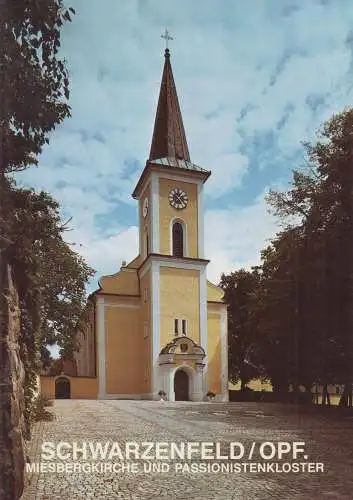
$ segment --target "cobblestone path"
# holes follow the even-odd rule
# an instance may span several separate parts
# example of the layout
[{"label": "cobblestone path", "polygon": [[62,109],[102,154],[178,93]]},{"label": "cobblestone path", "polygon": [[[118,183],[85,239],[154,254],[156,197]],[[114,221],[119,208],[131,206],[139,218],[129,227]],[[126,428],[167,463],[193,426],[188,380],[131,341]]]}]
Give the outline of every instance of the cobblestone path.
[{"label": "cobblestone path", "polygon": [[[353,499],[353,418],[344,417],[341,421],[313,414],[309,412],[297,414],[294,407],[269,404],[229,403],[177,403],[142,401],[110,401],[58,400],[52,409],[56,417],[52,422],[41,422],[35,426],[29,457],[32,465],[41,462],[41,447],[43,442],[90,442],[118,442],[123,450],[126,442],[136,442],[142,446],[142,442],[221,442],[221,453],[229,452],[229,442],[240,442],[244,445],[245,457],[235,462],[265,463],[259,456],[259,445],[264,442],[287,442],[304,441],[307,459],[300,457],[295,462],[323,463],[324,472],[273,472],[255,471],[227,472],[190,472],[185,470],[175,470],[176,462],[189,464],[193,462],[199,467],[201,459],[168,461],[169,472],[145,472],[142,467],[149,461],[130,459],[137,466],[135,470],[82,473],[58,472],[29,472],[23,500],[152,499],[164,498],[185,500],[194,499],[213,500],[254,499]],[[269,462],[292,463],[294,459],[273,457]],[[92,463],[92,457],[84,459],[81,455],[76,463]],[[254,454],[249,461],[252,443],[255,443]],[[119,459],[115,457],[110,462],[122,465]],[[51,463],[65,464],[56,457]],[[203,460],[203,464],[216,462]]]}]

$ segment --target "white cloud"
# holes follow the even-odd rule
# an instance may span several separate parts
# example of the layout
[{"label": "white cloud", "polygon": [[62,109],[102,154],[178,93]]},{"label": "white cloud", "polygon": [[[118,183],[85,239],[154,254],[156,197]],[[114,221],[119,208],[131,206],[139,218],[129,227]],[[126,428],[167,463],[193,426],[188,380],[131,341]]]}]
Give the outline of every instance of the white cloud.
[{"label": "white cloud", "polygon": [[[126,204],[136,203],[129,197],[149,152],[163,61],[163,45],[160,34],[166,26],[172,30],[172,63],[192,160],[213,173],[206,187],[206,243],[210,263],[210,277],[217,280],[220,272],[255,262],[265,241],[276,229],[257,193],[264,189],[257,181],[255,173],[263,167],[262,157],[272,156],[288,178],[293,167],[286,160],[297,151],[300,141],[309,137],[323,120],[352,102],[351,69],[352,49],[346,41],[352,27],[353,13],[350,0],[324,4],[316,0],[271,2],[258,0],[256,6],[231,0],[205,0],[201,10],[197,2],[186,0],[131,0],[127,2],[105,1],[103,9],[100,2],[70,0],[78,15],[63,31],[63,49],[70,68],[72,118],[65,121],[52,136],[51,144],[42,155],[39,168],[32,168],[18,177],[27,183],[50,191],[62,204],[65,215],[72,215],[75,230],[67,236],[82,245],[79,249],[99,274],[116,272],[122,259],[134,258],[137,250],[136,220],[127,217]],[[277,149],[274,153],[266,143],[250,159],[250,153],[242,148],[244,140],[250,142],[258,134],[274,133]],[[255,186],[245,186],[240,207],[231,203],[232,191],[241,189],[250,177]],[[325,103],[314,110],[308,105],[308,97],[322,97]],[[268,185],[276,183],[276,174],[266,171],[267,179],[262,172],[261,183]],[[133,158],[140,162],[139,172],[127,165]]]},{"label": "white cloud", "polygon": [[208,267],[208,278],[217,283],[222,272],[227,273],[243,267],[250,270],[251,266],[260,264],[260,251],[268,245],[270,240],[279,229],[275,218],[269,213],[263,197],[259,197],[254,204],[246,207],[241,207],[234,205],[222,210],[211,210],[206,212],[205,219],[205,254],[211,261]]},{"label": "white cloud", "polygon": [[90,263],[92,267],[99,270],[96,280],[101,276],[115,273],[119,270],[123,260],[130,261],[137,256],[138,242],[138,229],[135,227],[131,227],[109,238],[92,240],[87,242],[87,243],[81,252],[85,258]]},{"label": "white cloud", "polygon": [[248,168],[248,158],[245,156],[238,153],[229,154],[219,155],[215,161],[217,161],[217,166],[206,187],[205,191],[208,196],[212,198],[218,198],[234,188],[240,186],[242,180],[245,175]]}]

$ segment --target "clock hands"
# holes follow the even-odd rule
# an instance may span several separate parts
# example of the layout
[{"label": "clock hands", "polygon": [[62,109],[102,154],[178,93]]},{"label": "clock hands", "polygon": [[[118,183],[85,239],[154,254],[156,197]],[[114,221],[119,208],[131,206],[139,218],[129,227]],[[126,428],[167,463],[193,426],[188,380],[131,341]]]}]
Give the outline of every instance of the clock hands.
[{"label": "clock hands", "polygon": [[184,201],[181,197],[181,195],[177,194],[175,194],[175,196],[177,200],[178,202],[179,200],[179,203],[183,204],[184,202]]},{"label": "clock hands", "polygon": [[186,193],[184,192],[180,189],[179,188],[175,188],[170,191],[169,197],[169,201],[172,206],[177,209],[181,209],[186,207],[187,206],[188,200]]}]

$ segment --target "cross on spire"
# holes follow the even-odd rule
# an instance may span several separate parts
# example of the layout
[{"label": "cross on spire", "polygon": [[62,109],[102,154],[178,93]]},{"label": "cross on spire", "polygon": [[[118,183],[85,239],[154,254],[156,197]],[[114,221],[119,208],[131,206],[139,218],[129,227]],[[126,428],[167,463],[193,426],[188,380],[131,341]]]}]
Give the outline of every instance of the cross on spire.
[{"label": "cross on spire", "polygon": [[161,35],[161,38],[165,39],[166,43],[166,50],[168,50],[168,40],[173,40],[173,37],[171,37],[167,29],[166,29],[164,34]]}]

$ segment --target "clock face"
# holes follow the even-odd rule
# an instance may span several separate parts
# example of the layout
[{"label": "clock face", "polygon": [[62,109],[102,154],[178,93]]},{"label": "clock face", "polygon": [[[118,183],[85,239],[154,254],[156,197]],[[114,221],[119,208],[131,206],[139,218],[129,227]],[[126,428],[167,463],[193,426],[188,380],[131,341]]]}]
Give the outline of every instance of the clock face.
[{"label": "clock face", "polygon": [[148,198],[145,198],[143,205],[143,217],[146,217],[148,213]]},{"label": "clock face", "polygon": [[186,193],[182,189],[178,188],[175,188],[170,191],[169,196],[169,202],[171,206],[177,209],[184,209],[187,205],[188,201],[188,197]]}]

